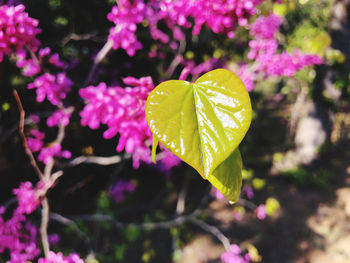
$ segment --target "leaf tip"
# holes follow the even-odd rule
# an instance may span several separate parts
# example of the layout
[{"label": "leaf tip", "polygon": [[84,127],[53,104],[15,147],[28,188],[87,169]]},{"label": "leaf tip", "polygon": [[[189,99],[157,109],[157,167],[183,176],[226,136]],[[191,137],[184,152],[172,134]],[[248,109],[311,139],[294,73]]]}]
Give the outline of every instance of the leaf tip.
[{"label": "leaf tip", "polygon": [[155,137],[155,135],[153,135],[153,139],[152,150],[152,161],[155,165],[156,163],[156,151],[159,139],[158,141],[158,138]]}]

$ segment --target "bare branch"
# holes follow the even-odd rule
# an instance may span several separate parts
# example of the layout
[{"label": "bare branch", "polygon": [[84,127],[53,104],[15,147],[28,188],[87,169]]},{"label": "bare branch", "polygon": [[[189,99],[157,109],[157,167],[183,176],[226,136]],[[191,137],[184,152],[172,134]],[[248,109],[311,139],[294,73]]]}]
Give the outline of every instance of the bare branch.
[{"label": "bare branch", "polygon": [[31,150],[30,149],[28,145],[27,139],[24,133],[24,129],[25,113],[24,109],[18,94],[16,90],[14,88],[13,93],[14,97],[16,101],[18,108],[20,112],[19,131],[21,138],[22,138],[23,146],[27,155],[29,158],[31,166],[32,166],[38,175],[41,180],[43,178],[43,174],[39,168]]},{"label": "bare branch", "polygon": [[70,218],[74,219],[77,220],[77,219],[85,221],[107,221],[113,223],[114,226],[119,229],[124,229],[128,227],[134,227],[140,229],[154,230],[157,229],[168,229],[168,228],[180,225],[188,221],[197,216],[198,216],[201,211],[202,210],[196,209],[195,211],[188,215],[186,215],[178,216],[173,219],[166,221],[161,222],[141,223],[124,223],[117,220],[112,217],[113,216],[101,214],[86,215],[74,216]]},{"label": "bare branch", "polygon": [[72,227],[72,228],[79,236],[80,237],[84,239],[86,244],[88,245],[90,249],[90,253],[92,253],[94,254],[91,246],[91,242],[89,238],[78,226],[74,221],[70,219],[59,214],[55,213],[51,212],[53,213],[50,213],[50,219],[65,225]]},{"label": "bare branch", "polygon": [[85,40],[89,40],[94,38],[95,36],[96,38],[96,33],[84,34],[69,33],[61,42],[61,45],[64,46],[69,42],[72,40],[78,41]]},{"label": "bare branch", "polygon": [[42,217],[40,229],[41,236],[41,240],[45,257],[46,258],[48,258],[49,253],[50,249],[48,239],[47,230],[49,219],[49,205],[47,197],[44,197],[42,200],[41,205],[42,203]]},{"label": "bare branch", "polygon": [[229,240],[217,227],[210,225],[203,221],[199,219],[194,217],[189,220],[206,231],[213,235],[222,243],[226,250],[230,250],[230,242]]},{"label": "bare branch", "polygon": [[95,73],[97,66],[102,62],[105,57],[113,47],[113,41],[109,39],[107,41],[102,48],[98,53],[94,60],[93,64],[83,85],[84,87],[88,85],[93,77],[93,76]]},{"label": "bare branch", "polygon": [[67,164],[70,166],[75,166],[79,165],[83,163],[89,163],[101,165],[110,165],[119,163],[123,160],[125,159],[129,159],[131,156],[130,154],[126,154],[123,156],[117,155],[108,157],[92,156],[80,156],[74,159]]}]

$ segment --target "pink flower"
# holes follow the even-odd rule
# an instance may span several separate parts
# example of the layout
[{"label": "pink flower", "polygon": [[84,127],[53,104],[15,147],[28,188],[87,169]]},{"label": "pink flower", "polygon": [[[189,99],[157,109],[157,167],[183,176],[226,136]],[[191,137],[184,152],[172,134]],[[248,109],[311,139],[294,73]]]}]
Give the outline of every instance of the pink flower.
[{"label": "pink flower", "polygon": [[47,120],[47,125],[50,127],[57,126],[61,125],[66,126],[69,124],[71,113],[72,115],[72,111],[68,109],[63,109],[65,110],[58,110],[53,113]]},{"label": "pink flower", "polygon": [[241,254],[241,250],[239,246],[235,244],[232,244],[229,251],[224,252],[221,256],[221,260],[225,263],[247,263],[251,262],[251,259],[248,253],[247,253],[243,255]]},{"label": "pink flower", "polygon": [[43,139],[45,138],[45,134],[36,129],[32,129],[30,133],[30,137],[27,138],[28,147],[29,147],[32,152],[37,152],[41,150],[43,146]]},{"label": "pink flower", "polygon": [[110,188],[109,193],[113,198],[116,203],[123,201],[126,193],[130,193],[134,191],[136,187],[135,183],[132,181],[127,181],[119,180]]},{"label": "pink flower", "polygon": [[295,73],[305,67],[315,65],[321,64],[322,60],[319,56],[310,54],[301,54],[297,49],[291,54],[284,51],[281,53],[277,53],[278,44],[275,38],[275,33],[277,32],[282,21],[281,17],[279,17],[271,13],[268,17],[260,17],[251,25],[250,34],[254,36],[254,39],[249,42],[250,50],[247,57],[252,60],[255,59],[258,64],[258,70],[264,72],[269,75],[276,76],[285,76],[289,77],[294,76]]},{"label": "pink flower", "polygon": [[19,213],[23,213],[28,214],[32,213],[40,204],[40,201],[36,193],[36,189],[34,189],[31,182],[22,182],[19,187],[19,188],[13,190],[13,193],[16,195],[18,203],[18,207],[17,209]]},{"label": "pink flower", "polygon": [[257,207],[256,212],[257,217],[259,220],[263,220],[265,219],[267,215],[265,205],[263,204],[261,204]]},{"label": "pink flower", "polygon": [[246,64],[243,64],[239,66],[239,70],[237,74],[237,76],[241,79],[245,86],[248,92],[252,91],[254,88],[254,74],[250,70]]},{"label": "pink flower", "polygon": [[217,189],[216,188],[212,188],[211,192],[210,192],[212,196],[216,198],[218,200],[227,200],[225,196]]},{"label": "pink flower", "polygon": [[37,228],[29,223],[25,223],[26,217],[21,213],[19,209],[16,209],[11,218],[5,221],[2,217],[0,212],[0,253],[3,253],[6,249],[9,253],[10,257],[9,263],[21,263],[33,260],[40,252],[38,245],[37,247],[38,232]]},{"label": "pink flower", "polygon": [[113,41],[113,49],[117,49],[121,48],[125,50],[129,56],[134,56],[136,51],[142,48],[141,43],[137,39],[135,33],[137,28],[137,24],[142,22],[144,18],[145,12],[145,5],[142,0],[129,1],[127,0],[118,1],[118,6],[114,6],[111,11],[107,16],[108,19],[116,25],[110,29],[109,39]]},{"label": "pink flower", "polygon": [[49,73],[45,73],[35,79],[33,83],[28,84],[28,89],[36,89],[37,101],[42,103],[46,98],[54,105],[58,105],[62,100],[66,98],[67,93],[69,93],[73,82],[67,77],[65,73],[60,73],[56,75],[53,75]]},{"label": "pink flower", "polygon": [[134,167],[138,168],[140,160],[151,163],[151,153],[148,146],[152,136],[147,124],[145,116],[145,105],[148,95],[154,87],[151,77],[145,77],[138,79],[131,77],[123,78],[124,84],[132,86],[127,88],[117,87],[109,87],[104,83],[100,83],[97,87],[90,86],[79,91],[80,96],[87,101],[87,104],[80,113],[82,126],[88,126],[92,129],[96,129],[102,124],[107,125],[107,130],[103,133],[104,138],[109,139],[114,137],[119,133],[120,135],[118,144],[116,148],[117,152],[125,151],[133,154]]},{"label": "pink flower", "polygon": [[71,152],[70,152],[66,150],[62,150],[61,145],[57,143],[53,143],[53,144],[43,148],[40,152],[38,156],[38,160],[42,162],[47,165],[54,157],[63,158],[67,159],[71,158]]},{"label": "pink flower", "polygon": [[41,31],[38,27],[38,20],[29,17],[28,13],[24,12],[25,6],[21,4],[20,5],[14,6],[1,5],[0,8],[0,63],[3,59],[4,54],[9,55],[12,51],[17,52],[26,49],[24,48],[34,51],[36,51],[40,43],[36,37]]},{"label": "pink flower", "polygon": [[80,258],[78,254],[74,253],[71,254],[66,257],[65,258],[61,252],[56,253],[52,251],[50,251],[47,259],[43,258],[39,258],[38,263],[84,263],[84,261]]}]

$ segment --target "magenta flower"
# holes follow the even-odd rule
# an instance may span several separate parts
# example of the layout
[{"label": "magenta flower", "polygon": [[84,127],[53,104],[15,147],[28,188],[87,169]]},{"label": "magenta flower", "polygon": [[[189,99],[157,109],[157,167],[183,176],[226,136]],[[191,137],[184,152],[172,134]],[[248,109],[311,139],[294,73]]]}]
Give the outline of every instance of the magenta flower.
[{"label": "magenta flower", "polygon": [[30,137],[27,138],[27,141],[29,149],[33,152],[37,152],[41,150],[43,146],[43,139],[45,138],[45,134],[36,129],[32,129],[30,133]]},{"label": "magenta flower", "polygon": [[270,13],[270,15],[266,17],[260,17],[251,25],[250,34],[255,38],[249,42],[250,50],[247,57],[252,60],[255,59],[258,64],[257,70],[264,72],[269,75],[276,76],[285,76],[289,77],[294,76],[295,73],[305,67],[315,65],[321,64],[322,60],[319,56],[310,54],[301,54],[297,49],[292,53],[288,53],[285,51],[281,53],[277,53],[278,43],[275,38],[275,33],[277,32],[282,21],[282,18]]},{"label": "magenta flower", "polygon": [[134,167],[137,168],[141,160],[151,164],[151,153],[148,146],[152,139],[151,131],[149,130],[145,116],[145,104],[148,95],[154,87],[152,79],[148,77],[138,79],[131,77],[123,78],[125,84],[131,86],[126,88],[118,87],[109,87],[104,83],[100,83],[97,87],[90,86],[79,91],[80,96],[87,101],[87,104],[80,113],[82,126],[88,126],[92,129],[96,129],[102,124],[107,125],[107,130],[103,133],[103,137],[107,139],[113,138],[119,133],[120,135],[118,144],[116,148],[117,152],[125,151],[133,154]]},{"label": "magenta flower", "polygon": [[264,204],[261,204],[257,207],[256,212],[257,217],[259,220],[263,220],[265,219],[267,215],[266,210],[266,208]]},{"label": "magenta flower", "polygon": [[221,260],[225,263],[247,263],[251,262],[251,258],[248,253],[247,253],[243,255],[241,254],[241,250],[239,246],[235,244],[232,244],[229,251],[224,252],[221,256]]},{"label": "magenta flower", "polygon": [[42,148],[38,156],[38,160],[42,162],[46,165],[55,157],[68,159],[71,158],[71,152],[70,152],[66,150],[62,150],[61,145],[57,143],[52,143],[52,144],[46,147]]},{"label": "magenta flower", "polygon": [[60,125],[67,126],[69,123],[72,112],[70,109],[67,109],[61,110],[60,109],[56,111],[47,119],[47,124],[49,127],[58,126]]},{"label": "magenta flower", "polygon": [[13,190],[14,196],[15,194],[18,202],[18,206],[17,211],[22,214],[30,214],[40,205],[40,201],[35,188],[34,189],[31,182],[22,182],[19,187]]},{"label": "magenta flower", "polygon": [[[3,253],[6,249],[9,253],[10,257],[9,263],[21,263],[33,260],[40,252],[38,245],[37,247],[38,232],[37,228],[29,223],[30,222],[25,223],[26,217],[17,209],[14,213],[12,217],[6,221],[2,217],[0,212],[0,253]],[[6,211],[0,211],[4,213]]]},{"label": "magenta flower", "polygon": [[136,188],[136,186],[134,182],[133,181],[129,181],[119,180],[110,188],[109,193],[113,198],[116,203],[123,201],[126,193],[130,193],[134,191]]},{"label": "magenta flower", "polygon": [[78,254],[74,253],[71,254],[66,257],[60,252],[56,253],[52,251],[50,251],[47,259],[43,258],[39,258],[38,263],[84,263],[84,261],[80,258]]},{"label": "magenta flower", "polygon": [[28,84],[28,89],[36,89],[37,101],[42,103],[46,98],[54,105],[58,105],[62,100],[66,98],[67,93],[69,93],[73,82],[67,77],[65,73],[60,73],[56,75],[53,75],[49,73],[45,73],[35,79],[33,83]]},{"label": "magenta flower", "polygon": [[3,59],[4,54],[9,55],[13,51],[17,53],[18,52],[25,49],[25,48],[34,51],[36,51],[40,43],[36,37],[41,31],[38,27],[38,20],[29,17],[28,13],[24,12],[26,6],[22,5],[13,6],[1,5],[0,8],[0,63]]}]

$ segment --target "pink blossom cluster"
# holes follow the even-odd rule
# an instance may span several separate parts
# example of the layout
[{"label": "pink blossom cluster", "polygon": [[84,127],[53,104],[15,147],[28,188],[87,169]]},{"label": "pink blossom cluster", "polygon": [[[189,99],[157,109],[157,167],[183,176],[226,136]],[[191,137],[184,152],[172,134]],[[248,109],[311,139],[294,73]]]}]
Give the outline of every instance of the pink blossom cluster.
[{"label": "pink blossom cluster", "polygon": [[133,181],[129,180],[120,180],[110,187],[109,193],[113,198],[116,203],[123,201],[126,193],[130,193],[134,191],[136,189],[136,185]]},{"label": "pink blossom cluster", "polygon": [[25,6],[21,5],[13,6],[1,5],[0,8],[0,63],[3,59],[4,54],[8,55],[12,52],[19,52],[25,49],[33,50],[36,51],[41,42],[35,36],[42,31],[37,27],[39,22],[35,19],[29,17],[25,11]]},{"label": "pink blossom cluster", "polygon": [[142,0],[128,1],[130,0],[118,0],[118,6],[114,6],[111,11],[107,16],[108,19],[116,25],[110,29],[109,39],[113,41],[113,49],[117,49],[121,48],[125,50],[129,56],[133,56],[137,50],[141,49],[142,47],[141,43],[137,39],[135,33],[137,29],[137,25],[143,21],[145,13],[146,6]]},{"label": "pink blossom cluster", "polygon": [[43,141],[45,137],[45,134],[36,129],[32,129],[34,130],[31,130],[29,137],[28,135],[27,141],[29,149],[33,152],[37,152],[41,150],[44,144]]},{"label": "pink blossom cluster", "polygon": [[26,218],[19,210],[15,210],[12,217],[10,219],[6,220],[2,217],[5,212],[5,208],[0,206],[0,253],[2,253],[7,249],[10,255],[10,259],[7,263],[21,263],[29,261],[27,260],[32,260],[41,252],[37,245],[38,231],[36,227],[28,222],[26,222]]},{"label": "pink blossom cluster", "polygon": [[78,254],[74,253],[71,254],[66,257],[60,252],[56,253],[52,251],[50,251],[48,257],[49,258],[39,258],[38,263],[84,263],[84,262],[80,257]]},{"label": "pink blossom cluster", "polygon": [[15,194],[18,202],[18,204],[17,211],[22,214],[30,214],[40,205],[40,201],[39,197],[37,193],[37,189],[33,188],[32,183],[30,182],[22,182],[19,187],[13,190],[14,196]]},{"label": "pink blossom cluster", "polygon": [[260,220],[264,220],[267,216],[266,208],[264,204],[260,204],[256,209],[256,214],[258,219]]},{"label": "pink blossom cluster", "polygon": [[247,64],[241,64],[239,67],[239,71],[237,72],[237,76],[241,79],[245,86],[248,92],[252,91],[253,90],[255,85],[254,84],[254,74],[249,68]]},{"label": "pink blossom cluster", "polygon": [[58,68],[62,69],[66,67],[66,63],[62,61],[57,53],[51,54],[51,49],[47,47],[42,49],[41,49],[35,54],[34,51],[29,52],[25,50],[18,51],[16,54],[16,60],[17,58],[16,66],[21,69],[24,76],[31,77],[36,75],[40,73],[44,64],[52,65]]},{"label": "pink blossom cluster", "polygon": [[282,22],[282,18],[271,13],[268,17],[260,17],[250,26],[250,34],[255,38],[249,42],[250,50],[248,54],[248,59],[255,60],[259,64],[257,69],[273,76],[286,76],[291,77],[298,71],[305,67],[314,65],[321,64],[322,60],[319,56],[310,54],[302,54],[296,49],[293,53],[283,52],[278,54],[278,43],[275,38],[275,34],[278,30],[280,25]]},{"label": "pink blossom cluster", "polygon": [[59,126],[61,125],[66,126],[69,124],[71,115],[73,111],[72,109],[68,108],[62,108],[64,109],[59,109],[54,112],[47,120],[47,125],[50,127]]},{"label": "pink blossom cluster", "polygon": [[59,158],[63,158],[68,159],[72,156],[70,151],[66,150],[62,150],[62,148],[61,144],[57,143],[52,143],[45,147],[41,149],[41,150],[38,156],[38,160],[42,162],[46,165],[52,161],[55,157]]},{"label": "pink blossom cluster", "polygon": [[[71,152],[67,150],[62,150],[62,146],[56,142],[49,144],[45,147],[43,141],[45,137],[45,134],[36,129],[32,129],[27,139],[29,149],[33,152],[39,152],[38,156],[38,160],[44,163],[44,164],[48,164],[53,158],[63,158],[67,159],[71,158]],[[52,124],[57,124],[57,122],[64,122],[63,125],[69,121],[69,117],[64,116],[60,120],[61,115],[59,114],[55,116],[55,112],[48,120],[48,127]],[[57,117],[57,120],[49,119],[53,117]],[[64,118],[68,118],[68,120],[66,119]]]},{"label": "pink blossom cluster", "polygon": [[309,66],[318,65],[322,63],[322,59],[318,55],[306,54],[301,54],[296,48],[293,53],[289,53],[284,50],[281,54],[265,55],[261,55],[258,59],[260,63],[259,68],[261,70],[272,76],[283,76],[292,77],[298,71],[305,67]]},{"label": "pink blossom cluster", "polygon": [[58,105],[62,100],[66,98],[67,94],[70,90],[73,83],[66,75],[65,73],[61,73],[54,75],[49,73],[45,73],[35,79],[32,83],[28,84],[28,89],[36,89],[37,101],[42,103],[46,98],[54,105]]},{"label": "pink blossom cluster", "polygon": [[[149,28],[151,37],[163,43],[168,43],[170,39],[169,35],[158,28],[159,23],[164,22],[171,31],[174,40],[181,40],[186,37],[180,28],[192,28],[192,33],[197,36],[200,32],[203,25],[218,34],[225,34],[232,39],[237,26],[247,26],[250,17],[254,16],[257,12],[257,6],[264,0],[224,0],[220,1],[214,0],[177,0],[173,1],[165,0],[151,0],[146,3],[142,0],[120,0],[117,6],[113,7],[111,12],[106,17],[116,25],[110,29],[109,39],[114,42],[113,49],[123,48],[132,57],[137,50],[143,48],[136,36],[137,25],[145,20]],[[172,41],[169,46],[173,49],[177,48],[176,42]]]},{"label": "pink blossom cluster", "polygon": [[221,256],[221,260],[225,263],[247,263],[251,262],[251,258],[249,254],[249,253],[242,255],[241,250],[239,246],[235,244],[232,244],[229,251],[224,252]]},{"label": "pink blossom cluster", "polygon": [[169,1],[153,0],[149,5],[153,8],[153,12],[149,11],[150,24],[155,25],[161,20],[165,21],[170,29],[173,29],[175,25],[187,28],[192,26],[191,20],[194,21],[192,33],[195,35],[199,34],[202,26],[204,25],[217,34],[221,33],[225,34],[230,38],[234,37],[234,32],[236,28],[237,24],[241,26],[246,26],[250,17],[256,14],[257,11],[256,6],[260,4],[263,0],[225,0],[221,1],[211,0],[196,0],[184,1],[186,0]]},{"label": "pink blossom cluster", "polygon": [[88,126],[92,129],[97,129],[102,124],[107,125],[108,129],[103,134],[104,138],[109,139],[120,133],[119,142],[116,149],[118,152],[125,151],[133,154],[133,164],[136,169],[139,165],[140,160],[150,163],[150,150],[148,146],[151,142],[152,137],[145,118],[145,103],[148,95],[154,87],[151,77],[145,77],[138,79],[131,77],[123,78],[124,83],[129,86],[125,88],[119,87],[109,87],[104,83],[100,83],[97,87],[90,86],[79,91],[80,96],[87,101],[87,104],[80,113],[82,126]]}]

